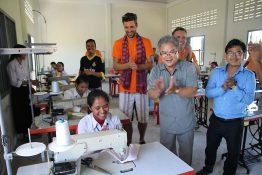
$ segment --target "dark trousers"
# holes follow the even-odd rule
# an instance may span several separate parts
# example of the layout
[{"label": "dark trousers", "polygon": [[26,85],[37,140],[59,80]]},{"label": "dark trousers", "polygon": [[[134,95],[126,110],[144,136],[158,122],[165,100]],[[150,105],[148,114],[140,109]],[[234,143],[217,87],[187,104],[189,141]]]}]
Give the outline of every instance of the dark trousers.
[{"label": "dark trousers", "polygon": [[20,88],[14,87],[11,88],[11,98],[12,110],[15,128],[18,134],[19,133],[27,133],[27,128],[30,128],[32,121],[31,107],[30,106],[29,91],[28,86],[24,87],[22,85]]},{"label": "dark trousers", "polygon": [[207,145],[205,151],[206,156],[205,163],[205,167],[204,167],[207,171],[212,172],[216,159],[217,150],[221,142],[222,138],[225,138],[227,146],[228,154],[227,153],[227,158],[224,164],[224,175],[234,175],[236,172],[237,167],[240,154],[242,137],[243,125],[243,121],[242,119],[230,120],[226,120],[224,121],[219,118],[213,113],[210,118],[210,124],[207,131]]}]

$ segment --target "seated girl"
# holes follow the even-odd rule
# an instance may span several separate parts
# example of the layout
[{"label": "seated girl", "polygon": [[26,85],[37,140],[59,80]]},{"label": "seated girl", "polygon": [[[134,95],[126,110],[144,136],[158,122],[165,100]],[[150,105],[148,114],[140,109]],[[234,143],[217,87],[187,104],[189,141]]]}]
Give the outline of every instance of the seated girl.
[{"label": "seated girl", "polygon": [[90,92],[88,88],[89,84],[89,81],[87,76],[83,74],[78,76],[75,83],[75,87],[67,90],[64,93],[64,99],[73,99],[87,97],[89,93]]},{"label": "seated girl", "polygon": [[[57,62],[56,67],[56,69],[53,73],[53,77],[64,77],[69,75],[64,71],[64,63],[62,62]],[[56,81],[60,84],[58,85],[68,85],[70,83],[69,78],[66,78],[66,80],[62,80]]]},{"label": "seated girl", "polygon": [[105,130],[121,129],[122,125],[119,118],[116,116],[111,115],[111,113],[109,113],[109,96],[103,91],[99,89],[95,89],[88,94],[87,102],[89,110],[92,112],[80,120],[80,121],[78,125],[78,132],[79,134],[83,133],[92,132],[97,132]]},{"label": "seated girl", "polygon": [[68,75],[64,70],[64,63],[62,62],[57,62],[56,67],[56,69],[53,75],[53,77],[58,77],[67,76]]}]

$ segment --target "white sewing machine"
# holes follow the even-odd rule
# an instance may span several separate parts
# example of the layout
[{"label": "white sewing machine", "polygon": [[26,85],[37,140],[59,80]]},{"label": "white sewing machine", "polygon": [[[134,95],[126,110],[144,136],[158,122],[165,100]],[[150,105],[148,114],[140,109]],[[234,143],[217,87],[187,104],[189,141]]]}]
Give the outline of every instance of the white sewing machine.
[{"label": "white sewing machine", "polygon": [[[112,148],[118,156],[124,159],[126,157],[127,149],[127,138],[126,131],[122,130],[110,130],[106,131],[92,133],[88,133],[76,135],[71,136],[73,140],[72,144],[68,146],[59,146],[54,143],[56,143],[56,139],[54,137],[54,141],[50,144],[49,145],[49,149],[54,152],[54,165],[60,165],[57,169],[61,170],[62,168],[61,167],[67,166],[68,168],[69,162],[72,164],[76,165],[72,168],[74,169],[78,169],[79,170],[74,173],[70,173],[73,174],[80,174],[80,165],[79,160],[81,156],[93,151],[102,150],[110,148]],[[72,169],[71,171],[68,172],[72,172]]]}]

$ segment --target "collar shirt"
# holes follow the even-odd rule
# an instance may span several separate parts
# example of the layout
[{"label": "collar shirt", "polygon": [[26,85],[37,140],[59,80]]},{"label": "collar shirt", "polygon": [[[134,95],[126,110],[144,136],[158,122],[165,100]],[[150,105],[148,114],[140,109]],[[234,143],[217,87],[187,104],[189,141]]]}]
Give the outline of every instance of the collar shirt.
[{"label": "collar shirt", "polygon": [[18,59],[13,59],[12,61],[8,63],[7,68],[7,72],[9,77],[10,83],[12,86],[16,87],[20,87],[22,85],[22,81],[24,80],[28,80],[30,79],[28,73],[29,73],[27,63],[27,59],[23,60],[22,60],[21,64],[16,60]]},{"label": "collar shirt", "polygon": [[70,89],[65,91],[64,94],[64,99],[74,99],[87,97],[90,91],[88,90],[82,95],[84,96],[80,96],[76,90],[76,88],[72,88]]},{"label": "collar shirt", "polygon": [[246,110],[247,106],[253,102],[254,98],[256,83],[254,73],[247,69],[243,68],[243,66],[240,66],[233,76],[233,77],[237,84],[233,89],[229,89],[225,91],[222,87],[225,81],[228,77],[227,66],[223,66],[225,67],[216,68],[213,70],[208,82],[206,89],[206,96],[214,99],[213,106],[213,110],[216,116],[226,119],[231,119],[243,117],[246,115]]},{"label": "collar shirt", "polygon": [[65,71],[59,72],[56,70],[55,70],[51,73],[53,73],[53,77],[59,77],[68,76],[68,75]]},{"label": "collar shirt", "polygon": [[92,112],[80,120],[78,126],[78,134],[92,132],[98,132],[102,130],[102,128],[106,128],[110,130],[117,129],[122,129],[122,125],[119,118],[116,116],[109,114],[106,118],[103,125],[101,126],[95,119]]},{"label": "collar shirt", "polygon": [[[159,101],[160,123],[160,130],[164,129],[166,131],[170,133],[176,134],[183,133],[194,128],[195,126],[195,114],[194,107],[193,98],[183,97],[173,93],[169,95],[165,95],[164,93],[160,96]],[[197,78],[196,69],[192,63],[182,60],[184,61],[179,61],[176,65],[174,73],[173,72],[174,78],[174,82],[175,86],[182,87],[197,87]],[[150,73],[148,81],[148,90],[154,88],[155,84],[155,80],[160,79],[162,76],[164,80],[164,91],[169,87],[170,74],[164,65],[165,64],[159,64],[154,66]]]}]

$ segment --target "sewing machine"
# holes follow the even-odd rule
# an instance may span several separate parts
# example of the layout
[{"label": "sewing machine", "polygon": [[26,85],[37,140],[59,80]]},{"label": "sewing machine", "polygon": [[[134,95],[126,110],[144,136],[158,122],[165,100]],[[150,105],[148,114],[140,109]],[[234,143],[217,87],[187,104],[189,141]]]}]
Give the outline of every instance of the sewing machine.
[{"label": "sewing machine", "polygon": [[[125,130],[109,130],[107,131],[98,132],[92,133],[88,133],[76,135],[71,136],[73,140],[72,144],[67,146],[60,146],[56,145],[56,139],[49,145],[49,149],[54,152],[54,163],[52,169],[60,172],[52,172],[55,174],[60,174],[65,171],[67,171],[67,174],[80,174],[80,162],[81,164],[80,158],[84,155],[98,150],[102,150],[112,148],[116,154],[121,158],[119,159],[125,159],[127,152],[127,138]],[[66,147],[68,147],[68,151],[64,151]]]}]

